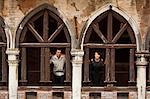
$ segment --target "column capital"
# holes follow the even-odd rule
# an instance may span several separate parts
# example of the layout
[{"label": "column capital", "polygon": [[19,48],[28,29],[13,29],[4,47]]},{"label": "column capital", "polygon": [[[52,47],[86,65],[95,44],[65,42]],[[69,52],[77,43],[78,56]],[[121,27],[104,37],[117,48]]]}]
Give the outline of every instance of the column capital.
[{"label": "column capital", "polygon": [[146,67],[148,64],[147,58],[150,56],[150,53],[146,51],[142,51],[140,52],[136,52],[136,58],[137,56],[136,65],[139,67]]},{"label": "column capital", "polygon": [[71,54],[72,56],[76,56],[83,57],[84,53],[84,51],[80,49],[73,49],[72,51],[71,49]]},{"label": "column capital", "polygon": [[17,60],[8,60],[8,64],[11,64],[8,66],[18,66],[19,61]]},{"label": "column capital", "polygon": [[[82,64],[83,63],[83,59],[84,51],[80,49],[75,49],[71,51],[71,55],[73,56],[72,63],[74,64]],[[78,65],[76,65],[76,66],[77,66]]]},{"label": "column capital", "polygon": [[136,52],[136,57],[146,57],[146,58],[150,56],[150,52],[146,51],[139,51],[141,52]]},{"label": "column capital", "polygon": [[19,55],[19,51],[20,52],[18,48],[15,48],[11,49],[13,48],[9,48],[6,50],[6,54],[9,55]]}]

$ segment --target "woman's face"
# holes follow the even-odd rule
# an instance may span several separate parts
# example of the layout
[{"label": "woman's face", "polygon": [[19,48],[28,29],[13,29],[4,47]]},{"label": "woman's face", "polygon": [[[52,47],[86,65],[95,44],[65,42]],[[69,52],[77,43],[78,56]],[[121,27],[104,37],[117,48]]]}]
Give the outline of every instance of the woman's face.
[{"label": "woman's face", "polygon": [[100,59],[100,55],[96,52],[95,53],[95,59]]}]

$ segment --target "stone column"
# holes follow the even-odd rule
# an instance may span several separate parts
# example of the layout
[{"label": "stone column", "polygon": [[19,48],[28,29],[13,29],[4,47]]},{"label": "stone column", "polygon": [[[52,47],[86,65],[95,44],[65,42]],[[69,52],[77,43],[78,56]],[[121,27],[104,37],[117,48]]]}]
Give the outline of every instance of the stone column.
[{"label": "stone column", "polygon": [[65,91],[64,94],[64,99],[72,99],[71,96],[71,92],[69,91]]},{"label": "stone column", "polygon": [[146,59],[146,54],[142,52],[136,54],[137,58],[136,64],[137,68],[137,83],[138,95],[138,99],[146,99],[146,95],[145,97],[146,93],[146,67],[148,64],[147,60]]},{"label": "stone column", "polygon": [[17,99],[17,95],[18,81],[18,62],[17,55],[19,54],[19,50],[17,49],[7,49],[6,54],[8,54],[8,58],[9,72],[9,81],[7,82],[9,82],[8,86],[9,84],[9,89],[8,87],[9,93],[9,99]]},{"label": "stone column", "polygon": [[72,99],[81,99],[81,92],[82,78],[82,67],[83,59],[84,51],[80,50],[81,49],[75,49],[77,50],[72,50],[71,53],[72,57],[73,55],[72,64],[72,68],[73,66],[72,71],[73,69],[72,74]]},{"label": "stone column", "polygon": [[89,92],[82,92],[81,98],[82,97],[81,99],[90,99]]},{"label": "stone column", "polygon": [[101,99],[117,99],[117,92],[113,92],[106,91],[102,92],[101,93]]}]

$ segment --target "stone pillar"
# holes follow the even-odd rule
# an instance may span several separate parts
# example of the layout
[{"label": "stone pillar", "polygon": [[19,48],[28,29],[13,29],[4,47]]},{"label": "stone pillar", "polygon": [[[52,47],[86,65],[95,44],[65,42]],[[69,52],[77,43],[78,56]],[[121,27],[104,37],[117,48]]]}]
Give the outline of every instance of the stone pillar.
[{"label": "stone pillar", "polygon": [[148,91],[147,90],[146,99],[150,99],[150,92]]},{"label": "stone pillar", "polygon": [[146,67],[148,64],[148,63],[145,56],[146,56],[146,54],[142,52],[136,54],[137,58],[136,64],[137,68],[137,83],[138,95],[138,99],[146,99],[146,95],[145,97],[146,93]]},{"label": "stone pillar", "polygon": [[129,99],[137,99],[137,92],[129,92]]},{"label": "stone pillar", "polygon": [[73,66],[72,71],[73,69],[72,74],[72,99],[81,99],[81,92],[82,78],[82,67],[83,59],[84,51],[78,49],[76,50],[72,50],[71,53],[72,57],[73,55],[72,64],[72,68]]},{"label": "stone pillar", "polygon": [[101,99],[117,99],[117,92],[109,92],[105,91],[107,92],[101,92]]},{"label": "stone pillar", "polygon": [[71,96],[71,92],[69,91],[65,91],[64,94],[64,99],[72,99]]},{"label": "stone pillar", "polygon": [[17,95],[18,81],[18,64],[17,55],[19,54],[19,50],[17,49],[7,49],[6,53],[8,54],[8,58],[9,72],[9,82],[8,80],[9,84],[8,83],[9,87],[8,89],[9,91],[9,99],[17,99]]},{"label": "stone pillar", "polygon": [[25,99],[25,92],[23,91],[19,91],[18,94],[18,98],[16,99]]},{"label": "stone pillar", "polygon": [[81,98],[82,97],[81,99],[90,99],[89,92],[82,92]]},{"label": "stone pillar", "polygon": [[37,95],[37,99],[52,99],[52,93],[45,91],[38,91]]}]

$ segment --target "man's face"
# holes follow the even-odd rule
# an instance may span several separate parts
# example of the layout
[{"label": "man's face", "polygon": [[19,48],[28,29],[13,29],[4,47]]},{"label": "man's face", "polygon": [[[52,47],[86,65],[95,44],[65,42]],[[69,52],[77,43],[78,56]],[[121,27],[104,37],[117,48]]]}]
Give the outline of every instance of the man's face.
[{"label": "man's face", "polygon": [[100,57],[100,56],[96,51],[95,53],[95,59],[99,59]]},{"label": "man's face", "polygon": [[56,52],[56,56],[59,57],[61,56],[61,50],[57,50]]}]

